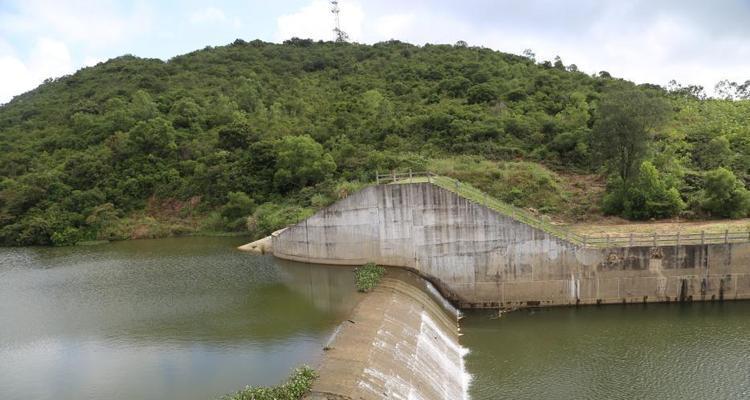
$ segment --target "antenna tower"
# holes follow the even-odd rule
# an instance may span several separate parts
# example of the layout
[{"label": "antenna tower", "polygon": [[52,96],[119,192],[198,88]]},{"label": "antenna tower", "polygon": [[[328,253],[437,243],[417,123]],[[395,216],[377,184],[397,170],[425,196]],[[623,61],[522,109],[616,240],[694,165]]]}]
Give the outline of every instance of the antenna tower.
[{"label": "antenna tower", "polygon": [[330,0],[331,11],[335,18],[335,27],[333,30],[335,34],[335,42],[346,42],[348,38],[348,34],[341,30],[339,12],[340,14],[339,1],[337,0]]}]

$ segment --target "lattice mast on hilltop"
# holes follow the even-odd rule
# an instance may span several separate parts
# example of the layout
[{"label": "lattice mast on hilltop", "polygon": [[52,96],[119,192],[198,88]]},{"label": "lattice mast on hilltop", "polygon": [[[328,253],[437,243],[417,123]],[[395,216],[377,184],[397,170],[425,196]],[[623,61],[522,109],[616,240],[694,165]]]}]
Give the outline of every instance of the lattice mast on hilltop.
[{"label": "lattice mast on hilltop", "polygon": [[333,30],[335,34],[335,42],[346,42],[348,39],[348,34],[343,31],[340,26],[340,21],[339,12],[340,14],[339,1],[337,0],[330,0],[331,10],[332,14],[334,14],[335,22],[335,27]]}]

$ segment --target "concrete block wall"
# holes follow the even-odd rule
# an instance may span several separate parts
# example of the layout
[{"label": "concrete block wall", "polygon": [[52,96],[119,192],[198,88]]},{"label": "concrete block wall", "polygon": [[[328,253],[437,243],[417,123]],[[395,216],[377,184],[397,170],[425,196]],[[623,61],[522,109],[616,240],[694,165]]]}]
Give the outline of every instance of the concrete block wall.
[{"label": "concrete block wall", "polygon": [[410,268],[434,282],[446,296],[463,307],[518,307],[538,305],[552,305],[750,298],[750,243],[617,248],[600,249],[577,246],[461,197],[452,192],[428,183],[370,186],[336,203],[273,237],[273,254],[281,258],[312,263],[358,265],[368,262]]}]

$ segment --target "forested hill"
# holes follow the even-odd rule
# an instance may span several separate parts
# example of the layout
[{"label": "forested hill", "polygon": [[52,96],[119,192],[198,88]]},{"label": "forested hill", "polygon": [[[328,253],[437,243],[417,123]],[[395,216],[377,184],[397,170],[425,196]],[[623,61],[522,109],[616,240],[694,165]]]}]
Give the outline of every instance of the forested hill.
[{"label": "forested hill", "polygon": [[[282,44],[237,41],[230,45],[200,50],[166,61],[123,56],[41,85],[0,108],[0,244],[69,244],[86,240],[157,236],[198,231],[248,230],[257,236],[295,220],[374,179],[375,171],[431,169],[470,181],[506,201],[563,218],[576,218],[601,211],[639,219],[676,216],[745,216],[750,208],[750,196],[743,187],[750,171],[750,108],[747,101],[702,100],[695,87],[677,87],[670,91],[651,86],[636,86],[603,72],[590,76],[559,60],[553,63],[465,45],[427,45],[420,47],[396,41],[366,45],[292,39]],[[608,181],[606,197],[588,200],[580,181]]]}]

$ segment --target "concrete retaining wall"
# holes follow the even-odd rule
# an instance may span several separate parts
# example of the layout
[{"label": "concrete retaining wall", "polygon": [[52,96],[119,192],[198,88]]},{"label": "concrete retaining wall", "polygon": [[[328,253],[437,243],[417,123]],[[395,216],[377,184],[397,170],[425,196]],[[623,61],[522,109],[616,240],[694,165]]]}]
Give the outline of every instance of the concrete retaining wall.
[{"label": "concrete retaining wall", "polygon": [[272,248],[275,256],[286,259],[315,263],[357,265],[370,262],[413,269],[435,283],[446,296],[463,307],[507,307],[546,305],[726,299],[750,298],[750,243],[616,248],[603,249],[583,248],[526,225],[429,183],[371,186],[340,201],[302,222],[274,235]]}]

